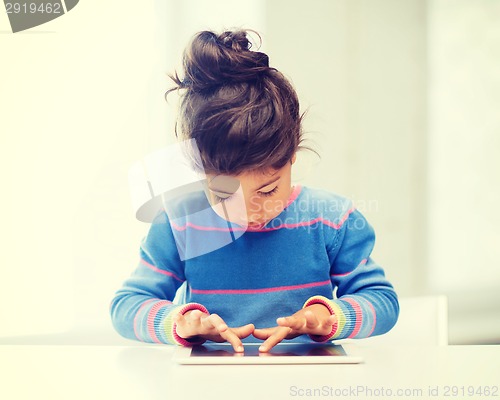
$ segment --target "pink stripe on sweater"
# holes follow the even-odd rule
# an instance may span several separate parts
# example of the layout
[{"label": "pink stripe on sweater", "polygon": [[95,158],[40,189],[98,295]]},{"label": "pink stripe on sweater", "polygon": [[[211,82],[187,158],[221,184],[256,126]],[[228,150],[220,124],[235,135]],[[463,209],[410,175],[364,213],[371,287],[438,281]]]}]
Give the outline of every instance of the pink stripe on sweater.
[{"label": "pink stripe on sweater", "polygon": [[[200,225],[193,224],[189,222],[182,226],[177,224],[171,220],[170,221],[171,227],[178,231],[183,231],[187,229],[188,227],[204,231],[223,231],[227,232],[231,229],[223,227],[220,227],[200,226]],[[231,231],[245,230],[245,228],[232,228]]]},{"label": "pink stripe on sweater", "polygon": [[352,273],[355,270],[347,272],[346,273],[338,274],[331,274],[332,277],[343,277],[348,275]]},{"label": "pink stripe on sweater", "polygon": [[170,276],[177,280],[181,282],[184,282],[184,280],[178,277],[174,274],[168,271],[163,270],[159,269],[155,266],[147,262],[143,259],[141,259],[141,264],[145,265],[147,267],[155,272],[165,275]]},{"label": "pink stripe on sweater", "polygon": [[[325,219],[321,217],[318,217],[312,220],[299,222],[298,223],[282,224],[275,227],[272,227],[252,230],[253,232],[257,231],[261,232],[265,232],[272,231],[285,228],[288,229],[309,226],[314,224],[320,222],[335,229],[340,229],[351,213],[356,210],[353,208],[347,211],[347,212],[337,224],[333,222]],[[182,226],[178,225],[172,221],[170,221],[171,226],[178,231],[184,231],[189,227],[195,229],[205,231],[245,231],[250,230],[250,228],[242,227],[235,227],[231,228],[221,227],[216,227],[202,226],[198,225],[188,222]]]},{"label": "pink stripe on sweater", "polygon": [[330,280],[325,280],[327,281],[308,283],[306,284],[296,285],[275,287],[259,289],[217,289],[213,290],[195,289],[191,289],[192,293],[201,294],[247,294],[268,293],[273,292],[293,290],[297,290],[306,288],[322,286],[330,284]]}]

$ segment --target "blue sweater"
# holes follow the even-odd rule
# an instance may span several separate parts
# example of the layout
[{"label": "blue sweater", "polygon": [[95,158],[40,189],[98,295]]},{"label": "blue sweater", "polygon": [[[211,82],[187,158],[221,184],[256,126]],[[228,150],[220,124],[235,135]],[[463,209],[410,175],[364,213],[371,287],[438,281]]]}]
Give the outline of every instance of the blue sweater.
[{"label": "blue sweater", "polygon": [[[278,317],[291,315],[303,307],[315,303],[325,304],[338,319],[329,336],[309,338],[318,341],[346,338],[361,338],[385,333],[392,328],[398,317],[399,307],[396,293],[379,265],[370,257],[375,241],[374,231],[360,212],[355,209],[351,201],[326,191],[296,186],[285,209],[261,229],[249,230],[225,220],[212,210],[203,191],[168,200],[169,206],[156,217],[141,245],[139,263],[132,275],[116,293],[111,303],[111,316],[115,328],[123,337],[148,342],[190,345],[176,334],[173,315],[195,309],[219,314],[231,328],[252,323],[258,328],[275,326]],[[181,302],[172,303],[177,291],[185,281],[185,293]],[[259,341],[251,336],[244,341]]]}]

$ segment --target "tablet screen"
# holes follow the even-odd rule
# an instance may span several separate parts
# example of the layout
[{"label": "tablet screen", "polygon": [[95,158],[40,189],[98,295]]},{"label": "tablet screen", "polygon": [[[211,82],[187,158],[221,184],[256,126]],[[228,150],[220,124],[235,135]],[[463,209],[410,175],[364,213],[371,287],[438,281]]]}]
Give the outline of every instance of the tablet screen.
[{"label": "tablet screen", "polygon": [[362,362],[362,357],[351,353],[352,349],[346,352],[342,345],[338,345],[331,343],[281,343],[275,346],[268,352],[259,352],[260,343],[244,343],[244,353],[239,353],[235,352],[230,344],[226,343],[211,343],[190,347],[177,347],[174,354],[174,360],[181,364],[325,364],[356,363]]},{"label": "tablet screen", "polygon": [[227,344],[206,344],[192,347],[191,357],[242,357],[262,357],[277,356],[281,357],[302,356],[345,356],[347,355],[342,346],[331,344],[307,343],[298,343],[296,344],[279,344],[272,348],[269,352],[263,353],[258,351],[259,345],[246,345],[244,348],[244,353],[235,353],[231,345]]}]

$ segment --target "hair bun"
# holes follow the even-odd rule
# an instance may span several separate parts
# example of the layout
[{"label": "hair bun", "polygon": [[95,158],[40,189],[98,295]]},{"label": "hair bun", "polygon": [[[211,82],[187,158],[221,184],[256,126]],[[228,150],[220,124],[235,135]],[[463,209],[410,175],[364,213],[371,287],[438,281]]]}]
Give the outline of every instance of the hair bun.
[{"label": "hair bun", "polygon": [[221,34],[217,37],[217,41],[221,44],[230,49],[237,51],[248,51],[253,46],[247,38],[246,32],[240,31],[236,31],[234,32],[230,31],[226,31]]},{"label": "hair bun", "polygon": [[[264,53],[256,51],[251,51],[252,44],[248,38],[248,30],[239,30],[235,31],[226,31],[218,35],[210,31],[203,31],[196,34],[185,51],[183,56],[184,78],[180,83],[178,87],[198,91],[209,89],[222,85],[258,79],[264,73],[270,70],[268,56]],[[255,33],[260,39],[258,32],[251,31]]]}]

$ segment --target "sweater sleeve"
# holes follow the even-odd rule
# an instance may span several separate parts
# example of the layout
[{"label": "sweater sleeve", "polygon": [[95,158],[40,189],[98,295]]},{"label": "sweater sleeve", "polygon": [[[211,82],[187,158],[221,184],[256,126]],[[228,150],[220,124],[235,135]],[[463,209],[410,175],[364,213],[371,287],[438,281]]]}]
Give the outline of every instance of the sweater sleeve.
[{"label": "sweater sleeve", "polygon": [[330,334],[325,336],[311,336],[312,340],[321,341],[348,338],[363,338],[382,334],[388,332],[396,323],[399,312],[399,305],[397,296],[392,285],[386,278],[383,270],[371,257],[371,253],[374,246],[375,238],[374,230],[360,212],[351,208],[343,219],[342,225],[332,233],[327,249],[331,265],[330,273],[333,286],[337,288],[335,298],[331,299],[321,296],[315,296],[307,300],[304,307],[317,303],[325,305],[338,318]]},{"label": "sweater sleeve", "polygon": [[140,258],[137,268],[116,293],[111,302],[110,309],[111,317],[114,328],[123,336],[130,339],[151,343],[161,343],[187,345],[202,343],[201,341],[187,341],[179,337],[176,333],[176,328],[173,318],[177,313],[183,314],[196,308],[203,312],[208,313],[205,307],[198,303],[176,304],[172,302],[178,289],[185,280],[183,264],[179,257],[174,238],[165,212],[158,215],[153,222],[146,237],[142,241],[140,248]]}]

